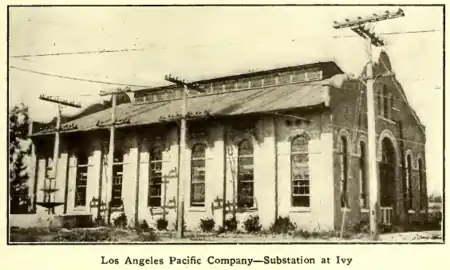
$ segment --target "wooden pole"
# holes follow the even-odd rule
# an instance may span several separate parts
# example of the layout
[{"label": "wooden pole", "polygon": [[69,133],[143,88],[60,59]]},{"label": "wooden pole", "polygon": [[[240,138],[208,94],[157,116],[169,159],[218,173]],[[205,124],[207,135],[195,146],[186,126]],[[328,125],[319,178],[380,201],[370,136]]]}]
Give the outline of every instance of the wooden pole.
[{"label": "wooden pole", "polygon": [[185,83],[183,89],[183,97],[182,102],[180,136],[180,149],[179,153],[180,157],[179,182],[179,200],[177,212],[178,217],[177,218],[178,222],[177,227],[177,238],[183,238],[184,234],[184,212],[185,190],[185,182],[187,177],[186,172],[186,154],[185,156],[186,148],[186,141],[187,125],[186,121],[187,111],[188,87]]},{"label": "wooden pole", "polygon": [[371,40],[368,40],[368,44],[370,53],[370,60],[367,66],[367,106],[368,128],[368,174],[369,182],[370,220],[370,232],[373,240],[378,240],[378,230],[379,200],[379,182],[377,172],[376,140],[375,120],[374,92],[373,88],[374,84],[373,74],[372,53],[372,45]]},{"label": "wooden pole", "polygon": [[[108,208],[110,208],[110,203],[108,203],[108,197],[111,195],[108,193],[112,192],[113,180],[113,171],[114,155],[114,151],[115,133],[116,111],[116,94],[114,93],[113,92],[111,96],[112,100],[111,116],[110,135],[109,145],[108,160],[108,170],[106,179],[105,179],[107,184],[106,187],[106,197],[105,201],[108,205]],[[110,222],[110,218],[108,215],[108,223]],[[108,177],[110,181],[108,184]]]},{"label": "wooden pole", "polygon": [[[60,143],[60,138],[61,116],[61,105],[57,104],[57,111],[56,128],[55,132],[54,151],[53,155],[52,172],[51,179],[48,180],[50,180],[49,189],[56,189],[57,174],[58,162]],[[55,196],[54,194],[50,193],[48,193],[48,202],[51,202],[51,195]],[[52,207],[47,209],[50,214],[50,210],[54,215],[54,208]]]}]

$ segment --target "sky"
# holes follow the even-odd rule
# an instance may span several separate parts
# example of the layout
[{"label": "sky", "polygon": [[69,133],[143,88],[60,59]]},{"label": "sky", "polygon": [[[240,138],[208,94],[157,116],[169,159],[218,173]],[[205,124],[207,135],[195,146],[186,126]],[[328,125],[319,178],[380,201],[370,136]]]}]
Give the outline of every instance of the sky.
[{"label": "sky", "polygon": [[[332,22],[371,14],[375,12],[396,11],[396,7],[279,7],[56,7],[10,8],[9,41],[9,106],[22,102],[29,106],[34,121],[48,121],[56,115],[56,106],[38,99],[40,94],[53,95],[80,103],[84,106],[100,101],[99,91],[121,87],[112,83],[134,85],[138,88],[165,85],[164,75],[171,74],[192,80],[255,70],[322,61],[335,61],[346,73],[359,74],[369,57],[364,41],[347,29],[335,30]],[[442,44],[443,40],[442,23],[442,9],[438,7],[403,7],[406,17],[377,23],[374,29],[377,33],[405,32],[435,30],[431,32],[382,35],[387,44],[384,49],[389,54],[396,77],[403,86],[411,106],[415,109],[427,131],[427,171],[430,193],[439,193],[442,189],[442,137],[443,129],[442,86]],[[18,58],[12,56],[93,51],[100,50],[128,50],[124,52],[80,54]],[[65,79],[28,72],[24,70],[97,81],[112,82],[104,84]],[[65,108],[64,114],[75,114],[75,109]]]}]

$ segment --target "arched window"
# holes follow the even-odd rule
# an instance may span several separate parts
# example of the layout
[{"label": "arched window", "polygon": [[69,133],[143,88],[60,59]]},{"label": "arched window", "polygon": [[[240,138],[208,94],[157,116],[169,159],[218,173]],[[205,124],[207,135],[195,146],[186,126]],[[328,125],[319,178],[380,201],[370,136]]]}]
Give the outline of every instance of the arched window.
[{"label": "arched window", "polygon": [[197,144],[193,146],[191,156],[191,202],[191,206],[205,206],[205,169],[206,161],[205,154],[206,146],[203,144]]},{"label": "arched window", "polygon": [[383,117],[388,118],[389,108],[389,100],[387,87],[384,84],[383,89],[383,94],[382,92],[383,98]]},{"label": "arched window", "polygon": [[419,158],[418,160],[418,164],[419,182],[419,187],[420,193],[419,191],[420,197],[420,210],[424,210],[426,207],[426,202],[427,198],[426,189],[425,174],[423,166],[423,163],[421,158]]},{"label": "arched window", "polygon": [[406,190],[405,188],[406,194],[406,206],[408,210],[411,210],[413,208],[412,201],[413,203],[412,188],[412,159],[410,154],[407,154],[406,163],[405,173],[406,175]]},{"label": "arched window", "polygon": [[77,172],[76,176],[75,197],[75,207],[80,206],[86,206],[86,195],[87,187],[88,165],[88,155],[87,151],[79,150],[77,153]]},{"label": "arched window", "polygon": [[368,206],[369,196],[369,190],[367,178],[366,153],[366,146],[365,144],[362,140],[360,143],[360,158],[359,162],[360,166],[360,207],[363,209],[368,209],[369,205]]},{"label": "arched window", "polygon": [[340,141],[341,139],[340,148],[340,152],[341,160],[340,158],[341,179],[340,189],[341,199],[341,207],[348,207],[347,189],[348,179],[348,141],[346,136],[341,136]]},{"label": "arched window", "polygon": [[377,96],[376,98],[378,102],[378,107],[379,115],[382,116],[383,114],[383,93],[382,89],[378,89],[376,96]]},{"label": "arched window", "polygon": [[123,162],[124,154],[123,150],[118,147],[114,152],[113,161],[114,159],[113,165],[112,188],[111,207],[121,207],[122,205],[122,194],[123,172]]},{"label": "arched window", "polygon": [[310,188],[309,165],[309,152],[308,148],[309,138],[307,135],[302,135],[293,139],[291,143],[291,177],[292,187],[291,191],[292,197],[291,202],[294,207],[310,207]]},{"label": "arched window", "polygon": [[149,179],[148,202],[148,207],[157,207],[161,206],[162,190],[162,152],[159,147],[155,147],[150,151],[149,162]]},{"label": "arched window", "polygon": [[389,119],[392,119],[392,99],[393,101],[392,93],[389,92],[387,95],[387,102],[388,102],[386,115],[385,117]]},{"label": "arched window", "polygon": [[248,140],[242,140],[238,147],[238,178],[237,189],[238,199],[237,203],[239,208],[249,208],[254,206],[254,166],[253,147],[252,143]]}]

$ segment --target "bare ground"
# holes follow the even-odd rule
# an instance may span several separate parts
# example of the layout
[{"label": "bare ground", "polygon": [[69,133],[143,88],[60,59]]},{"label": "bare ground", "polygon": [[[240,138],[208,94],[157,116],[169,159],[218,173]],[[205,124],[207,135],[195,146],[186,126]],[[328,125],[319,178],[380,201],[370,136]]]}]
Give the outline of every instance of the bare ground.
[{"label": "bare ground", "polygon": [[[331,242],[368,242],[373,240],[366,234],[358,234],[346,235],[345,240],[338,237],[336,233],[306,234],[279,234],[259,233],[255,234],[235,233],[225,233],[221,234],[213,233],[186,232],[183,239],[177,239],[175,232],[141,231],[104,227],[98,227],[96,228],[81,228],[71,229],[49,228],[12,228],[10,231],[10,243],[16,243],[39,242],[48,242],[52,243],[59,242],[104,242],[127,243],[132,242],[149,243],[153,242],[184,243],[204,242],[213,243],[278,243],[299,242],[303,243],[314,242],[326,243]],[[442,231],[422,231],[420,232],[409,232],[380,234],[379,242],[391,242],[418,243],[425,242],[442,243]]]}]

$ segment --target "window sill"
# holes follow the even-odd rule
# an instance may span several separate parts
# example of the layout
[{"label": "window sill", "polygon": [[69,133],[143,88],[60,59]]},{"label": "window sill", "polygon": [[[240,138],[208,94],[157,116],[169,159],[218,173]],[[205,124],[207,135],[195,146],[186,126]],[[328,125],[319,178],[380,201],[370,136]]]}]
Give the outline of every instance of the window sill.
[{"label": "window sill", "polygon": [[379,119],[392,124],[396,124],[396,122],[390,119],[386,118],[382,116],[378,116]]},{"label": "window sill", "polygon": [[409,209],[411,210],[408,210],[409,215],[410,214],[414,214],[415,212],[416,211]]},{"label": "window sill", "polygon": [[369,209],[365,208],[361,208],[360,212],[361,210],[361,213],[368,213],[371,211]]},{"label": "window sill", "polygon": [[203,207],[198,207],[192,206],[188,208],[187,211],[190,212],[206,212],[206,207],[202,206]]},{"label": "window sill", "polygon": [[82,212],[86,211],[86,206],[77,206],[73,208],[73,211],[76,212]]},{"label": "window sill", "polygon": [[311,207],[291,207],[289,211],[291,213],[302,213],[311,212]]},{"label": "window sill", "polygon": [[421,215],[422,214],[425,214],[426,212],[426,210],[420,210]]},{"label": "window sill", "polygon": [[347,213],[351,211],[351,210],[352,209],[348,208],[341,207],[341,212],[347,212]]},{"label": "window sill", "polygon": [[236,211],[238,213],[243,213],[254,212],[258,211],[258,208],[256,207],[251,207],[249,208],[237,208]]}]

